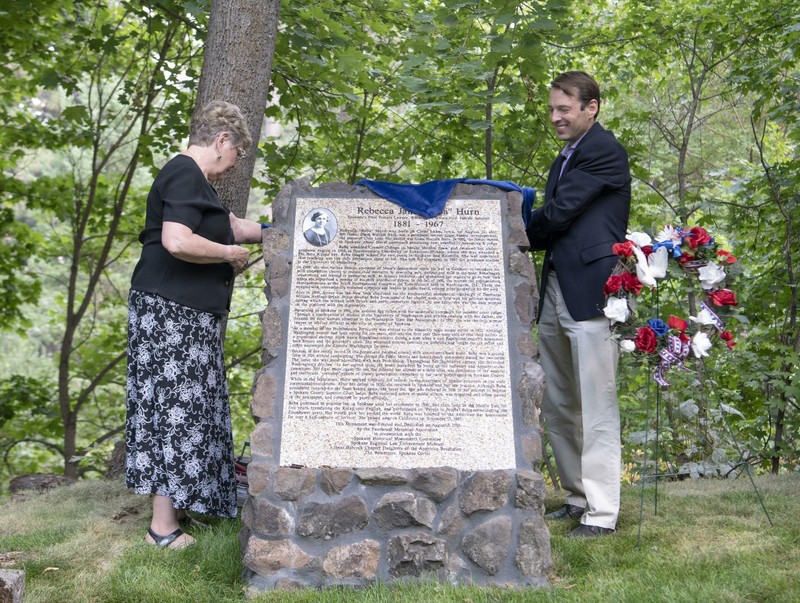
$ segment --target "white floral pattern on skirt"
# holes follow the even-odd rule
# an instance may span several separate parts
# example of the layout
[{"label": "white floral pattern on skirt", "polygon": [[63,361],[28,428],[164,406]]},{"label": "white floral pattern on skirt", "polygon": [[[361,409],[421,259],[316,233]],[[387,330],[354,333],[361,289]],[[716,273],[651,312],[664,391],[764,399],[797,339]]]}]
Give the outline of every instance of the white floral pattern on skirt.
[{"label": "white floral pattern on skirt", "polygon": [[222,317],[193,309],[152,294],[131,290],[129,300],[126,448],[126,485],[139,494],[156,494],[170,497],[175,508],[226,517],[236,517],[237,511],[230,412],[221,335]]}]

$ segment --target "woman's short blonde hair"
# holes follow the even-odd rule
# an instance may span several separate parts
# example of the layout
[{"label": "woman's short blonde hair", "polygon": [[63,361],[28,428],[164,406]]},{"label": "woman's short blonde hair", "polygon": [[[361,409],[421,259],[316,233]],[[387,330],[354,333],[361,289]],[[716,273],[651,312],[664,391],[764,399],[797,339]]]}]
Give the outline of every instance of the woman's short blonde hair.
[{"label": "woman's short blonde hair", "polygon": [[196,110],[191,119],[190,128],[189,145],[208,146],[212,144],[217,136],[224,132],[228,132],[235,146],[242,149],[246,149],[253,143],[245,119],[237,105],[219,100],[210,102],[200,109]]}]

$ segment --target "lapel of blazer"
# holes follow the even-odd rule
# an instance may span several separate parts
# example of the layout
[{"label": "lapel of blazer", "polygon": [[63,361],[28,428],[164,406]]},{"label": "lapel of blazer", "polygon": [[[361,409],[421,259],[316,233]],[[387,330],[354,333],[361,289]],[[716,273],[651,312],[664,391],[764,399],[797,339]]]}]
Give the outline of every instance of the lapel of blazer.
[{"label": "lapel of blazer", "polygon": [[[599,123],[595,122],[584,136],[580,143],[571,156],[563,170],[563,174],[568,173],[572,168],[575,161],[575,154],[579,152],[581,148],[588,140],[601,133],[604,129]],[[556,167],[559,163],[558,156],[551,166],[546,186],[546,198],[549,199],[555,192],[560,174]]]},{"label": "lapel of blazer", "polygon": [[548,200],[552,198],[555,192],[556,186],[558,182],[561,162],[559,161],[560,153],[553,162],[549,172],[545,190],[545,200]]},{"label": "lapel of blazer", "polygon": [[571,170],[576,160],[576,154],[580,154],[581,150],[585,150],[585,145],[592,139],[605,130],[599,123],[595,122],[590,129],[589,129],[581,140],[579,145],[575,149],[572,154],[563,171],[563,175]]}]

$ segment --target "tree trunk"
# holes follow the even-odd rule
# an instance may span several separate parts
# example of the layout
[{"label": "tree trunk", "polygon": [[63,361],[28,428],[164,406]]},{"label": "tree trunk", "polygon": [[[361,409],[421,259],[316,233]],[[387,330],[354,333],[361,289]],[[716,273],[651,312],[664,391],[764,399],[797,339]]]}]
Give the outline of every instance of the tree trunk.
[{"label": "tree trunk", "polygon": [[493,102],[499,70],[499,66],[495,70],[491,78],[487,79],[487,91],[489,94],[489,99],[485,106],[485,118],[487,125],[484,138],[484,152],[485,178],[489,180],[493,179]]},{"label": "tree trunk", "polygon": [[785,416],[785,409],[778,410],[775,422],[775,431],[773,451],[771,459],[771,470],[772,474],[777,475],[779,474],[783,443],[783,431]]},{"label": "tree trunk", "polygon": [[213,100],[224,100],[238,105],[247,121],[254,144],[245,158],[237,162],[236,168],[222,180],[217,187],[221,200],[237,217],[244,217],[247,208],[250,183],[255,164],[257,144],[259,140],[266,106],[279,17],[280,0],[214,0],[211,9],[202,70],[196,103],[198,108]]}]

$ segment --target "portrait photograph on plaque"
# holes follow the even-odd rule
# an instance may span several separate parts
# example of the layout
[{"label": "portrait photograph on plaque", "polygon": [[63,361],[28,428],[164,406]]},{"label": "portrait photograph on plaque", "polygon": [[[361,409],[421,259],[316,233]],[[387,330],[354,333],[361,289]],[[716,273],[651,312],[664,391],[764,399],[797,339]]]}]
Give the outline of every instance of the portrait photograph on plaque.
[{"label": "portrait photograph on plaque", "polygon": [[335,238],[338,228],[336,216],[329,209],[323,208],[316,208],[308,213],[305,218],[303,224],[303,234],[306,241],[312,245],[318,247],[323,247],[329,244]]}]

